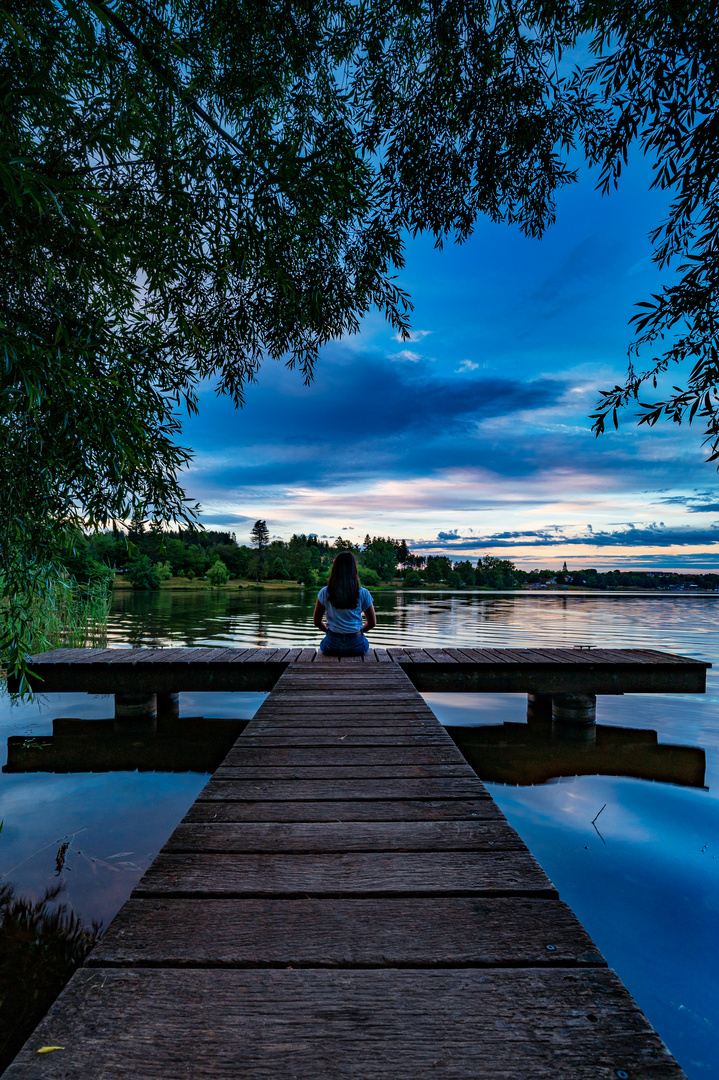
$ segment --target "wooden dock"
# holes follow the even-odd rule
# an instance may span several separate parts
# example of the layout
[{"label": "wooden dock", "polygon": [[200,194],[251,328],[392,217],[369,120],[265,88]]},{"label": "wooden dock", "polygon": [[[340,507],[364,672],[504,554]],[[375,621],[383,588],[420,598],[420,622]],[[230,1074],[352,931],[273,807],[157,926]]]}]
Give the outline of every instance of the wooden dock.
[{"label": "wooden dock", "polygon": [[[517,648],[373,649],[363,658],[351,661],[363,665],[392,664],[400,667],[419,691],[516,692],[551,695],[558,693],[607,694],[626,693],[704,693],[708,662],[653,650],[579,648]],[[58,649],[32,658],[30,683],[39,691],[116,694],[149,692],[271,690],[290,664],[334,663],[313,648],[170,648],[122,649]]]},{"label": "wooden dock", "polygon": [[622,985],[416,690],[404,664],[376,655],[369,661],[316,662],[301,655],[287,660],[273,690],[143,878],[100,942],[5,1074],[9,1080],[190,1080],[622,1080],[679,1080],[683,1073]]}]

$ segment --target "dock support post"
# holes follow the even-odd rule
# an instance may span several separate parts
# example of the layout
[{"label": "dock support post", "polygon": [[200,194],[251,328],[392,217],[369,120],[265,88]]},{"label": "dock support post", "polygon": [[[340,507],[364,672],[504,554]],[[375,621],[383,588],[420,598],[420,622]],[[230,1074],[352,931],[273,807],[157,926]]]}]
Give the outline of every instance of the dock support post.
[{"label": "dock support post", "polygon": [[552,721],[552,696],[547,694],[541,694],[529,693],[527,696],[527,723],[535,730],[547,730],[551,729]]},{"label": "dock support post", "polygon": [[592,743],[596,741],[596,695],[590,694],[576,694],[564,693],[552,695],[552,733],[562,740],[583,743]]},{"label": "dock support post", "polygon": [[157,695],[145,693],[130,694],[115,694],[115,721],[155,721],[157,714]]},{"label": "dock support post", "polygon": [[179,693],[162,692],[157,694],[157,715],[163,719],[178,719],[180,714],[179,705]]}]

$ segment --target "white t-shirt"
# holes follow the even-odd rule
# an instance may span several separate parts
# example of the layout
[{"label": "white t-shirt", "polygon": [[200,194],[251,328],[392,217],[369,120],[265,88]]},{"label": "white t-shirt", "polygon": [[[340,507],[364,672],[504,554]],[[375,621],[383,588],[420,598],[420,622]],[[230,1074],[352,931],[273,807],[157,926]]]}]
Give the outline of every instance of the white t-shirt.
[{"label": "white t-shirt", "polygon": [[352,634],[362,629],[362,613],[368,609],[373,603],[373,598],[366,588],[360,587],[358,600],[354,609],[337,608],[328,601],[328,590],[326,585],[319,591],[318,600],[326,609],[326,619],[329,630],[337,633]]}]

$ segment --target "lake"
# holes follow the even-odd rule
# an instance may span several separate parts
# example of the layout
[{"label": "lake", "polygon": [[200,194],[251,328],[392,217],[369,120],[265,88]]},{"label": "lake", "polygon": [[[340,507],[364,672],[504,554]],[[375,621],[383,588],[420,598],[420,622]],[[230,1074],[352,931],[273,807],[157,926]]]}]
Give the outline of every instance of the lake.
[{"label": "lake", "polygon": [[[491,749],[486,766],[491,776],[523,781],[487,784],[496,800],[681,1063],[690,1078],[719,1077],[719,959],[717,941],[719,903],[719,595],[666,594],[423,592],[376,593],[378,625],[371,639],[376,646],[600,646],[657,648],[704,659],[717,665],[708,675],[706,695],[634,695],[598,698],[597,716],[601,738],[595,749],[563,755],[525,740],[526,697],[522,695],[425,694],[426,700],[444,725],[477,727]],[[4,772],[0,777],[0,875],[33,897],[60,882],[63,897],[85,920],[102,919],[106,925],[206,782],[212,754],[219,760],[232,733],[232,720],[251,718],[264,694],[181,694],[181,717],[215,718],[206,754],[182,753],[182,740],[170,771],[160,771],[139,737],[123,745],[121,765],[95,757],[97,772]],[[319,643],[311,621],[315,593],[296,591],[165,591],[152,594],[116,593],[109,634],[111,645],[257,646]],[[67,693],[16,706],[0,697],[0,751],[5,754],[8,736],[51,735],[54,719],[110,720],[112,698]],[[701,748],[706,754],[706,774],[697,776],[697,751],[681,748]],[[657,732],[659,746],[652,747],[649,731]]]}]

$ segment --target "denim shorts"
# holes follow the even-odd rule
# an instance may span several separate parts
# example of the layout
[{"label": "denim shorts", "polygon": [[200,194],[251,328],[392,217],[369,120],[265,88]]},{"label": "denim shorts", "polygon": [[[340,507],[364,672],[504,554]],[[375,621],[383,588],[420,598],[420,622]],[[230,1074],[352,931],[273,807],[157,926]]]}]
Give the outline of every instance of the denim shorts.
[{"label": "denim shorts", "polygon": [[329,655],[354,655],[358,656],[366,654],[370,648],[370,644],[364,633],[354,634],[342,634],[329,631],[319,645],[321,653]]}]

